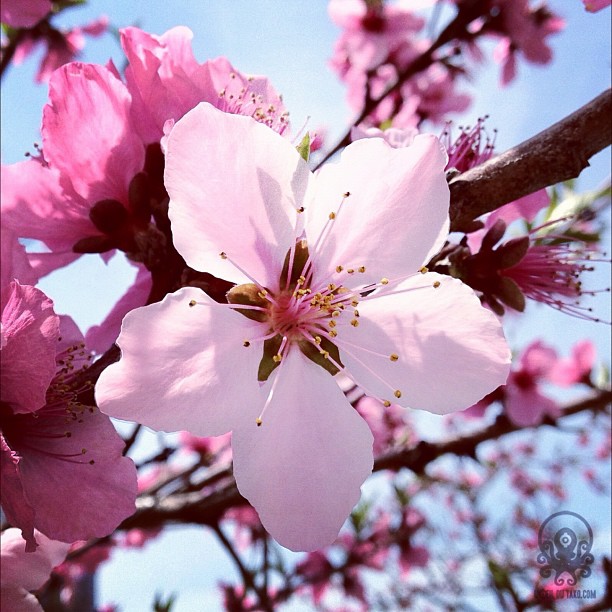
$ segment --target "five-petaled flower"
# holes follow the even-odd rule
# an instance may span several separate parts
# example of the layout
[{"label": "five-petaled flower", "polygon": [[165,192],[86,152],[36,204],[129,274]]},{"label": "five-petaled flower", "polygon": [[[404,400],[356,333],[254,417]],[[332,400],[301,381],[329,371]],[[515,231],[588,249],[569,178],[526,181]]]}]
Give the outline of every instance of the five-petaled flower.
[{"label": "five-petaled flower", "polygon": [[331,376],[340,372],[354,380],[366,393],[385,402],[442,414],[466,408],[505,381],[511,359],[498,318],[483,308],[473,291],[456,279],[428,272],[423,266],[443,244],[448,231],[449,192],[443,171],[447,160],[439,141],[431,136],[417,136],[411,146],[394,150],[381,139],[364,139],[347,146],[338,164],[328,164],[315,175],[289,142],[252,119],[221,112],[202,103],[177,122],[168,138],[165,176],[175,246],[190,266],[238,283],[228,294],[228,304],[218,304],[197,288],[186,287],[156,303],[133,311],[125,317],[119,337],[122,359],[104,371],[95,389],[99,407],[109,415],[137,421],[160,431],[186,429],[197,435],[214,436],[232,431],[234,473],[239,490],[257,510],[266,529],[284,546],[297,550],[313,550],[330,543],[358,499],[359,488],[372,469],[372,433],[352,406]]}]

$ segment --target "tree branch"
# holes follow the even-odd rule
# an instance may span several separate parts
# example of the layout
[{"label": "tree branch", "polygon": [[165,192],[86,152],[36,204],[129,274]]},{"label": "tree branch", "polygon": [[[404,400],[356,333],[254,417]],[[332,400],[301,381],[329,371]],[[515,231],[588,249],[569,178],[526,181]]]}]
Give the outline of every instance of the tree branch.
[{"label": "tree branch", "polygon": [[474,219],[507,203],[546,187],[576,177],[589,165],[588,159],[612,143],[612,90],[608,89],[590,102],[562,120],[531,138],[482,164],[461,174],[450,183],[451,199],[450,214],[452,231],[467,231]]},{"label": "tree branch", "polygon": [[[238,492],[233,476],[221,480],[213,491],[203,495],[201,491],[174,494],[162,499],[149,495],[141,496],[137,501],[137,512],[123,522],[119,529],[145,528],[156,528],[169,523],[190,523],[214,526],[221,519],[224,512],[231,507],[243,505],[247,503]],[[475,457],[478,445],[486,441],[496,439],[506,434],[525,429],[514,424],[502,415],[492,425],[475,433],[438,443],[421,442],[414,448],[395,449],[375,460],[374,471],[389,470],[397,471],[402,468],[407,468],[418,474],[423,474],[427,466],[442,455],[449,454]],[[564,418],[587,410],[602,412],[612,401],[612,391],[602,390],[590,396],[567,406],[559,418],[546,420],[542,425],[556,425]]]}]

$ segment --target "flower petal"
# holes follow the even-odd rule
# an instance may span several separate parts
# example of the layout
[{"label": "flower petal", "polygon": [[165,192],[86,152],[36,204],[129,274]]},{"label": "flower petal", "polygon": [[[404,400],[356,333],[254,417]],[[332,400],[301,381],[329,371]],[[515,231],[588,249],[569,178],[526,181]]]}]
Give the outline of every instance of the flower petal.
[{"label": "flower petal", "polygon": [[[482,307],[474,292],[460,281],[444,275],[430,273],[416,276],[398,285],[392,292],[377,297],[373,294],[359,303],[359,327],[339,328],[337,340],[342,361],[356,381],[371,395],[413,408],[444,414],[469,407],[506,380],[510,365],[510,352],[503,335],[502,325],[491,312]],[[394,396],[395,389],[401,391],[401,397]],[[359,347],[343,345],[344,340]],[[440,282],[438,289],[432,286],[434,282]],[[390,358],[391,354],[397,355],[397,361]]]},{"label": "flower petal", "polygon": [[112,198],[122,202],[128,202],[128,187],[133,176],[143,168],[145,148],[130,123],[130,112],[131,98],[124,84],[110,71],[102,66],[73,62],[55,70],[50,82],[49,103],[44,107],[42,132],[45,157],[50,164],[69,177],[76,192],[92,204],[101,199]]},{"label": "flower petal", "polygon": [[366,423],[351,406],[331,375],[294,349],[287,354],[276,374],[279,378],[271,401],[264,414],[261,428],[254,421],[233,431],[232,438],[234,472],[239,490],[256,508],[264,526],[279,543],[292,550],[311,551],[331,543],[336,537],[341,526],[360,497],[360,486],[370,473],[373,465],[372,450],[373,437]]},{"label": "flower petal", "polygon": [[[0,547],[2,563],[2,590],[9,585],[29,590],[39,589],[48,579],[53,568],[61,563],[65,558],[70,546],[66,543],[54,541],[36,531],[36,537],[39,543],[38,549],[34,552],[25,552],[23,540],[18,529],[11,528],[2,532],[0,536]],[[15,610],[15,608],[6,608],[6,610]]]},{"label": "flower petal", "polygon": [[[378,282],[382,277],[397,278],[415,272],[426,262],[430,253],[440,248],[448,232],[449,191],[444,172],[447,157],[437,139],[432,136],[421,135],[416,137],[411,145],[400,149],[391,148],[384,140],[376,138],[358,140],[347,147],[342,154],[338,163],[325,165],[316,177],[315,197],[305,211],[305,230],[309,245],[312,250],[332,212],[335,216],[329,235],[312,254],[318,268],[325,276],[339,266],[346,268],[365,266],[367,271],[359,277],[364,282]],[[338,211],[340,203],[346,192],[350,193]]]},{"label": "flower petal", "polygon": [[[257,379],[258,366],[262,356],[261,343],[255,343],[247,349],[243,345],[245,338],[261,335],[261,324],[247,318],[227,307],[215,302],[199,289],[187,287],[165,297],[164,301],[131,311],[124,319],[117,343],[122,348],[122,358],[103,372],[96,386],[96,398],[101,410],[111,416],[138,422],[157,430],[170,431],[187,430],[196,435],[215,436],[228,432],[238,422],[253,413],[253,420],[263,404]],[[190,307],[191,299],[198,303]]]},{"label": "flower petal", "polygon": [[218,255],[222,252],[255,279],[270,289],[277,285],[286,253],[295,241],[296,210],[302,205],[311,175],[307,165],[291,144],[269,128],[247,117],[224,113],[204,102],[185,115],[174,127],[168,139],[165,173],[165,184],[171,199],[169,214],[171,220],[175,246],[191,267],[236,282],[248,282],[247,278]]},{"label": "flower petal", "polygon": [[35,526],[50,538],[66,542],[110,535],[125,518],[134,513],[137,488],[136,469],[131,459],[122,456],[124,444],[108,417],[95,408],[83,406],[80,411],[72,407],[72,419],[66,402],[66,409],[59,411],[60,405],[46,407],[37,413],[37,418],[30,415],[21,415],[16,441],[6,438],[20,455],[19,470],[24,494],[35,512]]},{"label": "flower petal", "polygon": [[59,334],[59,319],[54,312],[52,301],[40,290],[14,281],[10,286],[7,303],[2,312],[1,391],[1,401],[8,405],[14,413],[23,413],[37,410],[45,405],[47,390],[56,372],[56,351]]}]

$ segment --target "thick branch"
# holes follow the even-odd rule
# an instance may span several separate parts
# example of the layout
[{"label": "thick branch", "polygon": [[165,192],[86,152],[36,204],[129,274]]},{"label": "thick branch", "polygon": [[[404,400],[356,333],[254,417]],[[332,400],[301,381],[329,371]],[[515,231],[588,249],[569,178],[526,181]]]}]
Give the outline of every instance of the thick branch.
[{"label": "thick branch", "polygon": [[609,89],[570,115],[539,134],[457,177],[450,182],[451,198],[451,230],[466,231],[476,217],[496,209],[502,205],[546,187],[578,176],[589,165],[588,159],[612,143],[612,90]]},{"label": "thick branch", "polygon": [[[142,528],[156,528],[168,523],[190,523],[208,525],[216,525],[227,509],[246,503],[237,490],[233,477],[227,477],[212,493],[203,495],[202,492],[178,493],[159,499],[155,496],[143,496],[137,501],[138,508],[135,514],[121,525],[121,529]],[[450,454],[475,457],[477,446],[486,441],[496,439],[506,434],[524,429],[510,422],[505,416],[500,416],[492,425],[480,431],[445,442],[435,443],[421,442],[416,447],[393,450],[375,461],[374,472],[388,469],[396,471],[402,468],[407,468],[418,474],[423,474],[428,464],[443,455]],[[559,418],[547,420],[544,424],[555,426],[565,417],[587,410],[602,411],[612,402],[612,391],[600,391],[590,397],[567,406]]]}]

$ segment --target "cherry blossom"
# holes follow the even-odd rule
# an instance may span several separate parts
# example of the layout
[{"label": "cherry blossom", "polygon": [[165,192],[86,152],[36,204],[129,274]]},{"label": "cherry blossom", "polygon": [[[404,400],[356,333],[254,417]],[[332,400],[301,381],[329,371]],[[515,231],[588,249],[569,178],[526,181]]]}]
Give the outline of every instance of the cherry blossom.
[{"label": "cherry blossom", "polygon": [[108,418],[95,408],[83,405],[78,395],[88,389],[75,383],[75,374],[89,363],[80,332],[68,317],[60,318],[54,313],[52,302],[39,290],[13,281],[6,290],[2,315],[2,380],[0,424],[0,451],[2,482],[2,505],[8,521],[21,529],[28,551],[36,550],[35,527],[53,539],[70,542],[87,537],[108,535],[124,518],[133,513],[136,490],[136,472],[132,461],[121,454],[124,444]]},{"label": "cherry blossom", "polygon": [[36,537],[39,543],[39,548],[34,552],[25,552],[21,535],[18,529],[10,528],[0,534],[0,563],[2,571],[0,573],[0,608],[9,612],[44,612],[42,607],[35,596],[29,592],[41,588],[49,578],[53,568],[61,563],[68,552],[70,545],[66,543],[55,541],[48,538],[42,533],[36,532]]},{"label": "cherry blossom", "polygon": [[[380,139],[365,139],[347,146],[338,164],[327,165],[315,176],[289,142],[250,118],[224,113],[202,103],[175,124],[168,140],[165,181],[170,197],[170,216],[176,248],[191,267],[240,283],[228,292],[229,305],[218,304],[198,289],[187,287],[125,317],[118,341],[123,358],[103,372],[95,389],[99,407],[109,415],[134,420],[161,431],[187,430],[196,435],[220,435],[232,429],[234,473],[240,492],[255,506],[266,529],[284,546],[297,550],[314,550],[332,541],[359,496],[359,487],[372,469],[372,434],[330,375],[341,371],[377,399],[441,414],[463,409],[506,380],[511,358],[497,318],[482,308],[472,291],[455,279],[427,272],[422,265],[442,244],[448,229],[449,192],[444,175],[446,156],[436,138],[419,135],[412,146],[395,150]],[[384,182],[371,181],[370,176],[385,176]]]}]

